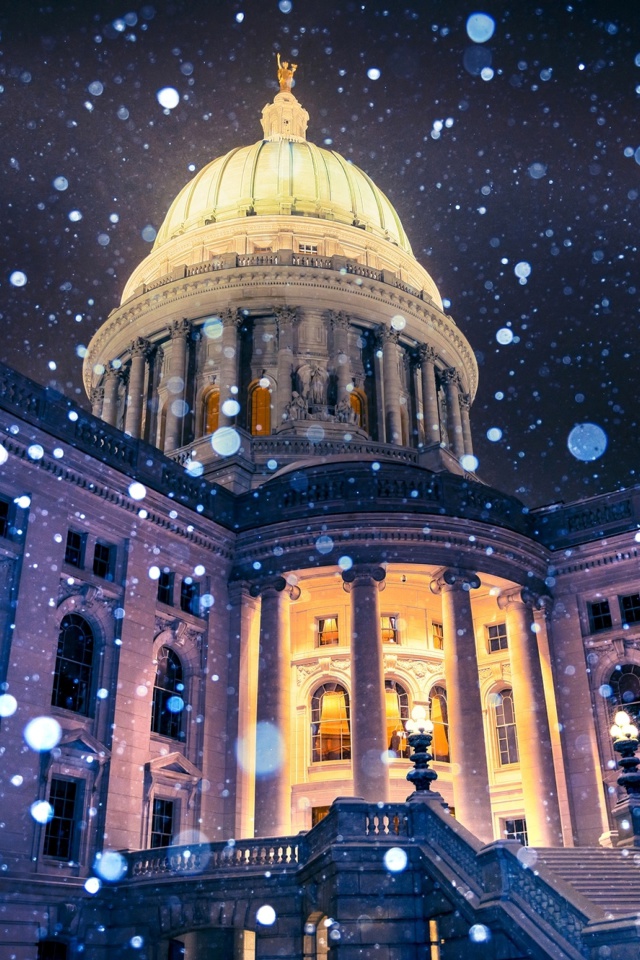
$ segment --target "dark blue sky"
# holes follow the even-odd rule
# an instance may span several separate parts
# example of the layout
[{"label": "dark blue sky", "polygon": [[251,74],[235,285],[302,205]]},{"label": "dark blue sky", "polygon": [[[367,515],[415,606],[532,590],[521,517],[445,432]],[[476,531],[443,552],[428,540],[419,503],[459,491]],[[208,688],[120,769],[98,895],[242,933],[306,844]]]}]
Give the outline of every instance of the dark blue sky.
[{"label": "dark blue sky", "polygon": [[[478,356],[481,386],[471,414],[481,477],[532,504],[583,497],[636,482],[638,463],[638,207],[640,192],[640,19],[632,2],[463,3],[458,0],[392,3],[249,0],[245,3],[177,0],[136,6],[86,1],[19,4],[0,17],[0,80],[2,253],[0,257],[0,310],[4,333],[1,358],[42,383],[51,383],[84,403],[79,352],[118,301],[127,276],[149,250],[146,227],[158,228],[172,199],[191,174],[217,155],[260,138],[259,111],[275,92],[275,51],[298,62],[296,94],[310,114],[309,139],[337,150],[367,171],[397,207],[417,256],[434,278]],[[592,422],[607,434],[608,449],[594,462],[581,462],[566,447],[571,429]],[[494,17],[495,34],[483,44],[473,43],[466,31],[467,17],[478,10]],[[155,95],[164,86],[175,87],[183,99],[167,116]],[[15,270],[25,272],[27,283],[17,288],[9,279]],[[531,266],[524,284],[514,270],[520,262]],[[486,432],[498,429],[502,439],[491,443]]]}]

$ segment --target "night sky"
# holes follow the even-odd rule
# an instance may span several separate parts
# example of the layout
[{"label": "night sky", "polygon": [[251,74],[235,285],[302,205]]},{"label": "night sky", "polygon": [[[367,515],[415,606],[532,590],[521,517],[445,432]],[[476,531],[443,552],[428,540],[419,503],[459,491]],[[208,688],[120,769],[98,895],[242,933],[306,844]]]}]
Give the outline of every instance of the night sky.
[{"label": "night sky", "polygon": [[[13,3],[11,13],[0,13],[1,230],[0,313],[4,334],[1,359],[87,405],[81,382],[82,349],[119,300],[126,278],[145,255],[173,197],[199,167],[236,146],[253,143],[261,137],[260,111],[276,92],[275,52],[299,63],[294,92],[311,115],[308,139],[336,150],[365,170],[396,206],[417,257],[434,278],[450,312],[476,351],[481,383],[471,415],[481,478],[533,505],[579,498],[634,484],[638,479],[638,208],[640,192],[640,15],[634,2],[461,3],[431,0],[361,3],[331,0],[160,1],[131,7],[105,2]],[[576,458],[566,445],[571,429],[586,422],[599,426],[608,437],[607,451],[592,462]],[[468,16],[481,11],[495,19],[495,33],[485,42],[473,42],[467,31]],[[156,93],[169,85],[181,94],[178,107],[164,112]],[[26,283],[15,287],[15,271],[26,274]]]}]

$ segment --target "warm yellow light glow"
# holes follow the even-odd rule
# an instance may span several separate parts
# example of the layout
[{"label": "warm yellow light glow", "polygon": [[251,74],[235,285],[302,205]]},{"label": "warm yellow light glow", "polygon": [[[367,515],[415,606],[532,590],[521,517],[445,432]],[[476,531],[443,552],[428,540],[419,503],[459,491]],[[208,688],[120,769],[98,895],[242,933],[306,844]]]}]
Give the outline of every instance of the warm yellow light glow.
[{"label": "warm yellow light glow", "polygon": [[614,722],[617,726],[622,727],[627,726],[630,722],[630,718],[628,714],[624,711],[618,711],[614,718]]},{"label": "warm yellow light glow", "polygon": [[426,718],[426,711],[424,707],[420,705],[415,705],[412,710],[412,718],[414,721],[423,720]]}]

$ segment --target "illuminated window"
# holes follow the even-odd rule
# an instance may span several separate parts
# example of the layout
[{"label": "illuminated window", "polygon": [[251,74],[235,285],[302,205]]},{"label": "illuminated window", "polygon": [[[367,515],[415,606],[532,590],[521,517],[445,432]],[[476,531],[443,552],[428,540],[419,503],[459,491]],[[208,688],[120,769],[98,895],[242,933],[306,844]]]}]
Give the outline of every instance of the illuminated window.
[{"label": "illuminated window", "polygon": [[437,685],[432,688],[430,695],[430,716],[434,726],[431,750],[434,760],[450,762],[447,698],[445,685]]},{"label": "illuminated window", "polygon": [[616,668],[608,681],[612,692],[609,701],[611,723],[616,712],[623,709],[637,722],[640,718],[640,666],[629,664],[624,664]]},{"label": "illuminated window", "polygon": [[92,680],[94,649],[94,635],[88,622],[82,617],[76,614],[68,614],[62,620],[59,633],[51,704],[55,706],[64,708],[86,716],[89,711]]},{"label": "illuminated window", "polygon": [[349,698],[345,689],[337,683],[326,683],[315,691],[311,703],[311,753],[313,762],[320,762],[332,760],[347,760],[351,758],[350,724],[349,719]]},{"label": "illuminated window", "polygon": [[368,426],[367,419],[367,405],[365,393],[358,389],[353,389],[349,394],[349,398],[351,406],[355,413],[357,418],[357,423],[362,429],[367,430]]},{"label": "illuminated window", "polygon": [[219,426],[220,398],[220,393],[218,389],[211,389],[205,394],[203,402],[203,435],[209,435],[215,432]]},{"label": "illuminated window", "polygon": [[512,689],[506,688],[492,696],[500,765],[503,766],[519,762],[518,744],[513,701]]},{"label": "illuminated window", "polygon": [[300,243],[299,246],[299,252],[303,254],[318,254],[318,246],[314,244]]},{"label": "illuminated window", "polygon": [[336,617],[317,618],[316,622],[317,624],[318,646],[333,645],[339,644],[338,618]]},{"label": "illuminated window", "polygon": [[385,703],[387,738],[388,749],[394,752],[399,757],[408,757],[409,750],[405,734],[405,722],[409,717],[409,699],[407,691],[395,680],[387,679],[385,683]]},{"label": "illuminated window", "polygon": [[432,622],[432,638],[433,648],[437,650],[443,650],[444,644],[443,623]]},{"label": "illuminated window", "polygon": [[596,632],[602,630],[607,629],[612,627],[612,618],[608,599],[601,601],[595,601],[588,604],[589,617],[592,632]]},{"label": "illuminated window", "polygon": [[381,615],[381,633],[383,643],[399,643],[398,622],[398,617],[395,615]]},{"label": "illuminated window", "polygon": [[318,823],[328,815],[331,809],[329,805],[324,805],[322,806],[312,807],[311,811],[312,817],[312,827],[316,826]]},{"label": "illuminated window", "polygon": [[501,650],[507,649],[508,645],[506,626],[505,622],[493,625],[489,625],[486,627],[489,652],[497,652]]},{"label": "illuminated window", "polygon": [[182,713],[184,706],[184,690],[183,669],[179,657],[168,647],[164,646],[158,651],[157,668],[154,689],[151,728],[151,732],[173,739],[180,740],[184,739],[182,719]]},{"label": "illuminated window", "polygon": [[250,422],[250,431],[253,436],[265,436],[271,434],[271,391],[266,387],[257,384],[250,389],[249,396]]},{"label": "illuminated window", "polygon": [[523,816],[519,818],[509,818],[501,820],[501,834],[504,839],[517,840],[524,846],[528,846],[528,837],[526,820]]}]

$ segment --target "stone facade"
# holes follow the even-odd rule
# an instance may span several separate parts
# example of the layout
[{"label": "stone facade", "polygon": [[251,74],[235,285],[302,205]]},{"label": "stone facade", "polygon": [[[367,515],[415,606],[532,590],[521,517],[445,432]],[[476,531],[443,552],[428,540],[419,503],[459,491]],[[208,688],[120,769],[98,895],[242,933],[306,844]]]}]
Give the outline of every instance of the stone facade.
[{"label": "stone facade", "polygon": [[[92,413],[0,366],[0,650],[3,948],[15,960],[126,956],[163,960],[233,957],[452,959],[477,950],[469,929],[490,930],[477,954],[497,960],[524,957],[631,957],[637,930],[613,909],[568,888],[562,860],[534,872],[515,841],[543,850],[600,846],[610,871],[622,870],[612,812],[620,808],[609,725],[616,708],[640,709],[640,600],[637,583],[640,488],[579,503],[532,511],[475,477],[469,414],[478,376],[473,354],[374,185],[364,206],[323,207],[320,182],[300,184],[300,210],[263,191],[245,211],[215,161],[206,177],[228,192],[220,208],[173,205],[154,251],[135,271],[122,301],[90,343],[85,372]],[[438,803],[406,804],[408,759],[404,723],[415,705],[430,710],[438,787],[455,820]],[[290,93],[267,111],[270,142],[300,158],[308,156],[300,106]],[[383,857],[392,848],[408,858],[406,868],[390,869]],[[275,908],[275,925],[255,919],[263,905]],[[260,144],[245,153],[260,176]]]}]

